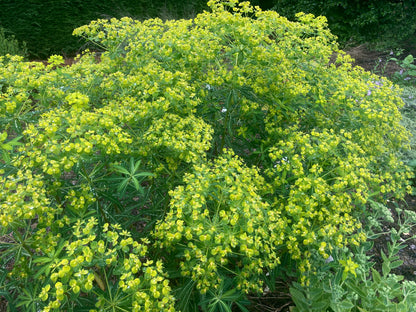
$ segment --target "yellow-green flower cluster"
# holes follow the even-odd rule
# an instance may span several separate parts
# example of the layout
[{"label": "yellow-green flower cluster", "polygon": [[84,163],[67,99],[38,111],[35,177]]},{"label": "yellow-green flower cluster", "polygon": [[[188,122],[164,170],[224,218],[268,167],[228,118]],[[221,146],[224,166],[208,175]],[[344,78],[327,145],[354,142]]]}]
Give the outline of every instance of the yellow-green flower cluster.
[{"label": "yellow-green flower cluster", "polygon": [[82,214],[92,203],[96,202],[97,198],[91,193],[90,187],[86,184],[77,185],[77,189],[72,188],[72,189],[68,191],[64,198],[65,202],[65,207],[71,210]]},{"label": "yellow-green flower cluster", "polygon": [[188,163],[194,163],[199,161],[205,157],[205,153],[210,147],[212,131],[210,126],[200,119],[192,115],[184,118],[171,114],[167,114],[161,119],[155,120],[143,139],[148,142],[147,149],[149,151],[155,150],[164,155],[172,158],[176,160],[182,160]]},{"label": "yellow-green flower cluster", "polygon": [[282,210],[282,214],[290,225],[286,234],[288,250],[294,259],[302,260],[303,271],[311,268],[308,258],[311,249],[317,250],[324,259],[328,258],[332,249],[336,247],[341,247],[351,244],[358,244],[367,238],[360,230],[361,224],[356,215],[355,207],[363,207],[371,193],[376,191],[375,187],[383,182],[380,177],[369,170],[370,160],[359,146],[350,140],[350,134],[346,132],[341,136],[332,131],[324,130],[320,132],[313,130],[309,135],[293,128],[288,131],[281,129],[285,133],[286,139],[278,142],[270,151],[269,156],[274,163],[273,167],[268,169],[266,174],[271,178],[274,191],[277,196],[274,203],[275,207]]},{"label": "yellow-green flower cluster", "polygon": [[29,170],[20,170],[15,174],[4,177],[0,177],[0,183],[3,187],[0,193],[0,223],[1,227],[6,228],[10,227],[14,223],[18,224],[21,222],[30,224],[36,218],[36,223],[41,227],[51,226],[54,221],[54,214],[59,213],[61,209],[59,207],[55,207],[49,198],[45,186],[45,182],[41,175],[35,174]]},{"label": "yellow-green flower cluster", "polygon": [[78,296],[89,297],[96,301],[95,305],[98,310],[109,309],[108,303],[111,299],[112,287],[118,287],[123,294],[123,299],[119,304],[118,308],[130,311],[175,311],[170,287],[161,261],[146,260],[147,254],[146,239],[139,243],[133,239],[128,231],[122,230],[119,225],[113,225],[105,224],[100,232],[95,218],[90,218],[87,222],[79,220],[73,227],[74,239],[66,243],[62,260],[55,264],[51,265],[50,283],[44,286],[38,297],[47,304],[42,311],[54,311],[58,309],[64,309],[69,302]]},{"label": "yellow-green flower cluster", "polygon": [[333,129],[320,131],[312,130],[309,134],[299,131],[297,127],[290,129],[280,129],[282,137],[286,139],[279,141],[271,150],[269,155],[274,164],[273,168],[268,168],[267,173],[272,179],[275,191],[278,196],[274,205],[283,211],[289,225],[290,231],[285,235],[288,240],[287,247],[293,258],[301,261],[300,270],[310,270],[308,259],[310,255],[310,248],[318,250],[322,257],[328,258],[333,248],[359,244],[366,239],[365,234],[360,231],[361,225],[360,219],[362,211],[356,208],[364,208],[368,199],[372,196],[383,195],[394,190],[398,195],[400,191],[398,184],[406,186],[406,179],[411,175],[392,175],[388,173],[383,173],[373,168],[374,160],[360,145],[354,142],[352,133],[342,130],[337,134]]},{"label": "yellow-green flower cluster", "polygon": [[62,171],[69,171],[80,156],[87,156],[99,151],[106,154],[117,154],[129,152],[129,146],[132,142],[132,137],[120,127],[118,120],[114,117],[107,114],[104,109],[100,109],[90,112],[81,110],[80,106],[88,104],[88,98],[83,97],[79,94],[75,94],[75,98],[73,97],[69,99],[71,108],[67,109],[61,108],[56,109],[42,115],[37,126],[31,125],[25,130],[24,134],[30,138],[30,145],[37,148],[31,153],[27,154],[33,158],[41,148],[44,158],[34,158],[35,164],[42,164],[43,171],[49,174],[48,169],[55,168],[50,173],[59,175]]},{"label": "yellow-green flower cluster", "polygon": [[279,263],[279,254],[277,250],[284,242],[283,232],[286,224],[277,210],[272,210],[269,204],[262,199],[261,195],[264,181],[255,168],[247,168],[238,157],[229,152],[225,155],[216,159],[212,164],[195,165],[192,173],[187,174],[184,179],[185,185],[177,187],[171,194],[170,209],[165,218],[157,224],[154,234],[157,245],[170,251],[174,255],[180,255],[180,268],[183,275],[191,277],[196,283],[198,289],[203,293],[210,289],[218,288],[225,276],[237,277],[237,287],[246,291],[261,290],[262,284],[259,278],[265,271],[276,267]]}]

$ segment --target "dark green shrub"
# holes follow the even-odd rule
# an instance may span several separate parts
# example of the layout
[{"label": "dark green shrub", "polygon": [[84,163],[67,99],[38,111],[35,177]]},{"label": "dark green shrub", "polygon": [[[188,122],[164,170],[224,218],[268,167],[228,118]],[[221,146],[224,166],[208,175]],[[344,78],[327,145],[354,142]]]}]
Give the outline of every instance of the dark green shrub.
[{"label": "dark green shrub", "polygon": [[79,52],[85,43],[77,38],[72,36],[72,32],[75,28],[88,23],[92,20],[100,18],[119,18],[126,16],[142,19],[162,15],[166,18],[181,18],[199,13],[206,5],[205,1],[200,0],[189,3],[185,1],[181,2],[171,0],[165,1],[135,0],[109,0],[105,1],[99,0],[86,1],[78,0],[59,0],[47,1],[37,0],[33,1],[17,0],[15,1],[0,1],[0,26],[12,32],[18,40],[26,42],[31,58],[46,58],[53,54],[67,54],[74,55]]},{"label": "dark green shrub", "polygon": [[358,42],[381,42],[388,45],[396,44],[402,40],[408,39],[416,32],[416,3],[412,0],[397,1],[387,0],[372,0],[368,1],[352,0],[331,0],[327,1],[321,0],[316,1],[312,0],[274,0],[274,10],[292,19],[297,12],[311,13],[317,15],[323,15],[327,17],[329,26],[333,33],[337,35],[342,42],[346,42],[352,40]]}]

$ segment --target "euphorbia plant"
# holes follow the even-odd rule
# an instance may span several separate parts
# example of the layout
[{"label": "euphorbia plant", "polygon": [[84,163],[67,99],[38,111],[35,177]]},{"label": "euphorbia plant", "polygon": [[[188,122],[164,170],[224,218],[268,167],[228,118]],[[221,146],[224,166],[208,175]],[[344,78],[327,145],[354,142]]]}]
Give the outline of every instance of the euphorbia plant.
[{"label": "euphorbia plant", "polygon": [[[99,58],[87,50],[71,67],[62,66],[62,57],[52,56],[47,65],[22,62],[18,57],[2,57],[0,71],[0,123],[8,134],[3,145],[13,141],[14,148],[7,150],[10,161],[2,164],[1,221],[3,234],[8,234],[13,243],[4,244],[3,268],[14,263],[9,282],[13,284],[12,295],[29,307],[57,309],[63,305],[73,309],[96,304],[103,312],[110,308],[113,295],[125,292],[126,281],[133,275],[139,279],[138,289],[148,282],[145,270],[130,273],[124,262],[136,255],[135,246],[146,246],[146,253],[139,253],[140,263],[156,264],[156,292],[151,292],[149,305],[172,309],[168,281],[177,291],[179,305],[185,309],[198,304],[214,309],[220,301],[210,301],[208,294],[220,294],[225,284],[234,295],[229,300],[241,300],[240,294],[262,291],[262,278],[273,270],[292,271],[306,285],[316,265],[329,257],[333,249],[358,245],[366,239],[361,227],[369,198],[382,201],[388,193],[399,197],[406,194],[408,170],[397,158],[399,150],[405,146],[407,133],[401,125],[398,108],[402,103],[397,89],[389,82],[351,65],[351,60],[340,51],[323,18],[299,13],[297,22],[291,22],[275,13],[251,7],[248,2],[226,1],[209,1],[212,12],[205,12],[190,20],[165,21],[154,19],[139,22],[129,18],[94,21],[73,32],[107,49]],[[142,310],[141,302],[129,296],[121,305],[124,309],[136,302]],[[82,236],[79,228],[89,225],[95,234]],[[26,298],[29,284],[34,282],[40,286],[31,289],[30,300]],[[93,259],[77,262],[75,255]],[[70,277],[81,272],[85,280]],[[125,247],[116,239],[123,234]],[[109,237],[108,227],[118,230]],[[101,285],[105,274],[109,287]],[[290,257],[295,265],[283,262]],[[169,277],[162,269],[163,262]]]}]

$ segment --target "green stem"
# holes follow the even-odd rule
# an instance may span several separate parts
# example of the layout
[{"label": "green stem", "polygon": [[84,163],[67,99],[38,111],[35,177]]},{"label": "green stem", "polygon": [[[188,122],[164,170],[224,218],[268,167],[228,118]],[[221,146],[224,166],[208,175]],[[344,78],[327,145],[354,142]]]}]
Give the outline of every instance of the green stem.
[{"label": "green stem", "polygon": [[[23,237],[20,235],[18,231],[14,231],[15,236],[18,238],[18,241],[23,249],[26,250],[27,254],[28,252],[30,256],[33,257],[34,254],[31,251],[29,247],[24,241]],[[20,250],[22,249],[19,249],[18,256],[16,256],[16,259],[19,259],[20,257]],[[25,233],[29,233],[28,229],[27,231],[26,229]]]},{"label": "green stem", "polygon": [[[97,194],[96,193],[93,186],[92,181],[86,170],[85,166],[83,164],[82,166],[82,171],[91,191],[92,191],[93,194]],[[96,202],[96,204],[102,217],[105,221],[106,223],[110,223],[107,217],[106,216],[101,204],[100,203],[99,199],[97,199]]]},{"label": "green stem", "polygon": [[230,121],[231,109],[233,102],[233,98],[234,92],[235,91],[231,90],[228,95],[226,102],[226,115],[225,117],[223,129],[220,147],[218,153],[221,153],[224,148],[225,144],[225,139],[227,132],[227,127]]}]

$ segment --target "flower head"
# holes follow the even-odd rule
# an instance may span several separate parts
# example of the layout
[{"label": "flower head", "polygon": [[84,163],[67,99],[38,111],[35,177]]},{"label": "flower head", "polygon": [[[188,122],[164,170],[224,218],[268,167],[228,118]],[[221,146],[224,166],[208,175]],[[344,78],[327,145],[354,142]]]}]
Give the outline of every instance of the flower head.
[{"label": "flower head", "polygon": [[351,260],[351,258],[347,259],[349,260],[341,260],[339,261],[342,266],[344,267],[343,276],[343,280],[347,279],[348,273],[350,273],[356,277],[357,276],[355,271],[359,266],[359,265]]}]

